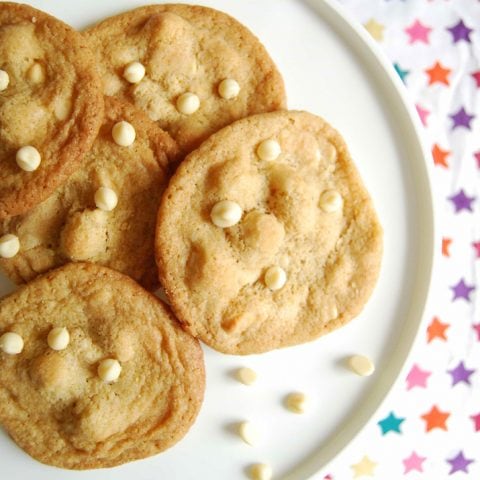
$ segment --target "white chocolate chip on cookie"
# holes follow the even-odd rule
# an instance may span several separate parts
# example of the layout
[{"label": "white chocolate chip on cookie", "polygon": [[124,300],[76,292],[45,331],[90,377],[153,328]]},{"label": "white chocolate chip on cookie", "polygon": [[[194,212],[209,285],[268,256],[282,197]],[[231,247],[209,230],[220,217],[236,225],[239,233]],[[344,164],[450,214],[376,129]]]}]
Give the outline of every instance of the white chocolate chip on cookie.
[{"label": "white chocolate chip on cookie", "polygon": [[238,432],[243,441],[249,445],[254,446],[260,443],[261,437],[260,432],[256,429],[254,425],[246,421],[239,424],[238,428]]},{"label": "white chocolate chip on cookie", "polygon": [[257,376],[257,375],[255,371],[250,368],[246,367],[241,367],[243,368],[239,368],[236,372],[236,376],[237,380],[246,385],[251,385],[256,382]]},{"label": "white chocolate chip on cookie", "polygon": [[0,348],[3,352],[11,355],[15,355],[21,353],[23,349],[24,345],[23,338],[19,334],[12,332],[5,332],[0,338]]},{"label": "white chocolate chip on cookie", "polygon": [[11,234],[7,234],[0,237],[0,258],[13,258],[18,252],[20,248],[20,244],[19,239],[16,235]]},{"label": "white chocolate chip on cookie", "polygon": [[276,140],[272,139],[268,139],[261,142],[258,146],[256,151],[257,155],[261,160],[268,161],[272,161],[277,159],[281,153],[281,148],[279,144]]},{"label": "white chocolate chip on cookie", "polygon": [[326,190],[321,194],[320,199],[320,206],[323,211],[328,213],[332,213],[341,210],[343,205],[343,200],[341,196],[337,191],[333,190]]},{"label": "white chocolate chip on cookie", "polygon": [[348,364],[351,369],[357,374],[361,376],[369,376],[373,374],[375,369],[373,362],[367,357],[362,355],[352,355],[348,360]]},{"label": "white chocolate chip on cookie", "polygon": [[133,126],[128,122],[124,121],[120,121],[113,126],[112,131],[112,135],[113,139],[117,145],[126,147],[131,145],[134,143],[136,136],[136,132]]},{"label": "white chocolate chip on cookie", "polygon": [[221,97],[225,99],[232,99],[238,96],[240,90],[240,86],[236,80],[227,78],[221,81],[218,87],[218,92]]},{"label": "white chocolate chip on cookie", "polygon": [[140,82],[144,78],[145,74],[145,69],[144,65],[139,62],[132,62],[126,66],[123,73],[123,77],[130,83],[135,84]]},{"label": "white chocolate chip on cookie", "polygon": [[308,401],[308,397],[303,393],[299,392],[289,393],[285,399],[285,405],[287,409],[294,413],[300,414],[304,413],[307,407]]},{"label": "white chocolate chip on cookie", "polygon": [[6,71],[2,70],[0,70],[0,91],[2,91],[6,89],[8,87],[10,79],[9,80],[9,75]]},{"label": "white chocolate chip on cookie", "polygon": [[111,211],[117,206],[118,202],[118,197],[115,191],[107,187],[100,187],[95,193],[94,200],[97,207],[98,208],[104,211]]},{"label": "white chocolate chip on cookie", "polygon": [[183,94],[178,97],[176,103],[176,107],[179,112],[183,114],[188,115],[192,114],[198,110],[200,106],[200,99],[196,94],[189,92]]},{"label": "white chocolate chip on cookie", "polygon": [[98,376],[106,383],[112,383],[117,381],[120,375],[122,368],[118,360],[114,359],[105,359],[99,363],[97,370]]},{"label": "white chocolate chip on cookie", "polygon": [[63,327],[54,327],[49,333],[47,338],[47,342],[50,348],[56,351],[58,351],[66,349],[70,341],[70,336],[67,328]]},{"label": "white chocolate chip on cookie", "polygon": [[223,200],[215,204],[211,211],[210,216],[213,223],[217,226],[223,228],[231,227],[239,222],[241,218],[243,213],[242,209],[239,204],[235,202],[227,200]]},{"label": "white chocolate chip on cookie", "polygon": [[23,170],[29,172],[35,171],[39,166],[41,162],[41,156],[39,152],[35,147],[31,146],[23,146],[17,151],[16,156],[16,162],[19,167]]},{"label": "white chocolate chip on cookie", "polygon": [[278,290],[282,288],[285,284],[287,280],[287,276],[285,271],[281,267],[273,266],[268,269],[265,273],[264,278],[265,285],[272,290]]},{"label": "white chocolate chip on cookie", "polygon": [[258,463],[251,466],[250,471],[250,476],[252,480],[271,480],[273,475],[273,472],[271,466],[267,464]]},{"label": "white chocolate chip on cookie", "polygon": [[45,73],[44,68],[41,63],[35,62],[29,69],[27,73],[28,78],[31,82],[36,83],[42,83],[45,79]]}]

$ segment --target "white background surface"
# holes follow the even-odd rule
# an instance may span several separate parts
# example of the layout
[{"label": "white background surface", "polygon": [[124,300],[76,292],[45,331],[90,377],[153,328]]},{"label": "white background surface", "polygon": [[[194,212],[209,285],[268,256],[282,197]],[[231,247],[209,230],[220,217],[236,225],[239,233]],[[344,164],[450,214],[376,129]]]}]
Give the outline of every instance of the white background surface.
[{"label": "white background surface", "polygon": [[[68,472],[44,466],[31,459],[15,446],[4,433],[0,433],[1,479],[69,480],[120,479],[150,480],[162,478],[189,479],[245,479],[245,467],[254,462],[263,461],[272,464],[277,477],[306,478],[346,444],[371,415],[397,375],[420,321],[432,253],[432,239],[429,190],[422,153],[409,118],[388,76],[359,38],[321,2],[311,2],[317,9],[297,0],[213,0],[200,3],[226,11],[248,26],[262,40],[285,77],[290,108],[309,110],[324,117],[343,134],[378,210],[385,232],[385,254],[380,280],[372,298],[362,315],[347,326],[313,343],[263,355],[242,358],[222,355],[206,349],[207,385],[205,402],[197,422],[184,440],[169,451],[155,457],[109,470],[85,472]],[[57,0],[36,0],[29,3],[58,17],[80,29],[106,16],[142,5],[140,0],[117,0],[69,2]],[[356,377],[342,365],[342,359],[353,353],[367,354],[377,363],[377,373],[368,379]],[[254,448],[242,443],[231,431],[232,424],[246,419],[253,421],[264,434],[263,444]],[[294,389],[306,392],[312,401],[310,411],[301,417],[283,409],[282,398]],[[231,379],[231,370],[244,364],[258,371],[259,380],[253,387],[246,387]],[[421,266],[425,274],[416,275]]]}]

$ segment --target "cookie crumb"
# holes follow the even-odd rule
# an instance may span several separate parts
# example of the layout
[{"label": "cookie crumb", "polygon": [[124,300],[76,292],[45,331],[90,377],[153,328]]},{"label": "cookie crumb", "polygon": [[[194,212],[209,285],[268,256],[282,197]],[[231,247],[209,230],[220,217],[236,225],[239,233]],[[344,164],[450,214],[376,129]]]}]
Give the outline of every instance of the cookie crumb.
[{"label": "cookie crumb", "polygon": [[235,375],[238,381],[246,385],[251,385],[255,382],[257,378],[257,374],[256,373],[253,369],[246,367],[241,367],[243,368],[239,368],[236,372]]},{"label": "cookie crumb", "polygon": [[369,376],[373,374],[375,370],[374,364],[368,357],[361,355],[352,355],[348,360],[348,364],[352,371],[361,376]]}]

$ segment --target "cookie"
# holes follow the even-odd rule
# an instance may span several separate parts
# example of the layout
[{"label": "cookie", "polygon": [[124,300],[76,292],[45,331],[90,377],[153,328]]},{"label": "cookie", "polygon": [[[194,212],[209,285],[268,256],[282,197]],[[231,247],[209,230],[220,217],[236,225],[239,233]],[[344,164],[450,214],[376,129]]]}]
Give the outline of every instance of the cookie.
[{"label": "cookie", "polygon": [[71,263],[34,280],[0,302],[0,422],[16,443],[34,458],[46,464],[72,469],[110,467],[156,454],[172,446],[182,438],[194,421],[202,403],[205,379],[202,351],[197,341],[183,331],[163,304],[128,277],[104,267],[83,263]]},{"label": "cookie", "polygon": [[86,40],[77,32],[59,20],[26,5],[4,2],[0,3],[0,219],[24,213],[43,200],[75,171],[97,135],[103,116],[103,99],[100,80],[96,71],[93,55],[88,49]]},{"label": "cookie", "polygon": [[226,14],[206,7],[175,4],[142,7],[105,20],[85,32],[93,50],[96,54],[105,94],[129,101],[144,111],[176,140],[184,153],[191,151],[210,135],[235,120],[256,113],[267,112],[285,108],[286,102],[283,80],[274,63],[261,43],[248,29]]},{"label": "cookie", "polygon": [[39,274],[70,261],[86,261],[98,263],[120,271],[130,276],[149,289],[155,289],[158,284],[154,253],[154,236],[156,217],[161,195],[166,186],[168,175],[168,159],[176,156],[177,148],[173,139],[145,115],[130,105],[111,98],[105,98],[105,118],[92,148],[83,161],[82,168],[78,170],[46,200],[24,215],[9,218],[0,223],[0,235],[13,235],[18,238],[19,249],[15,256],[0,259],[0,266],[15,283],[27,282]]},{"label": "cookie", "polygon": [[236,122],[216,133],[184,160],[169,184],[160,206],[156,235],[156,256],[161,280],[174,311],[187,330],[215,349],[229,354],[252,354],[309,341],[342,325],[359,314],[371,293],[378,275],[382,256],[382,230],[370,198],[352,161],[342,137],[322,119],[307,112],[284,111],[253,116]]}]

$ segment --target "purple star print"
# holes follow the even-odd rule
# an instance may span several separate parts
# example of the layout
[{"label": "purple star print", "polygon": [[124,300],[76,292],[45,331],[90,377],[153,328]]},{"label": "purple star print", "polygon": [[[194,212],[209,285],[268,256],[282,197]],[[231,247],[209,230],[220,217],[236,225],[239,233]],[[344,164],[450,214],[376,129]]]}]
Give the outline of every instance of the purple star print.
[{"label": "purple star print", "polygon": [[453,42],[456,43],[462,40],[464,40],[467,42],[471,42],[469,36],[472,31],[473,30],[469,28],[464,24],[463,20],[460,20],[457,24],[447,29],[451,33],[453,38]]},{"label": "purple star print", "polygon": [[452,386],[454,386],[458,383],[462,382],[470,384],[470,380],[469,377],[476,371],[473,369],[466,369],[462,360],[458,365],[458,366],[451,370],[448,370],[448,372],[452,377]]},{"label": "purple star print", "polygon": [[454,296],[452,301],[462,298],[468,301],[470,301],[469,294],[476,289],[475,288],[474,286],[469,286],[464,282],[463,277],[455,286],[451,287],[449,287],[453,290]]},{"label": "purple star print", "polygon": [[472,129],[471,128],[470,124],[475,117],[475,115],[471,115],[467,113],[463,106],[455,113],[448,116],[453,120],[452,130],[459,127],[464,127],[468,129]]},{"label": "purple star print", "polygon": [[473,464],[474,460],[465,458],[463,454],[463,451],[460,451],[457,456],[451,459],[447,459],[447,462],[451,465],[451,469],[449,473],[449,475],[451,475],[456,472],[461,471],[468,473],[468,467],[472,462]]},{"label": "purple star print", "polygon": [[472,204],[475,200],[475,197],[468,197],[465,193],[462,188],[458,193],[448,198],[454,205],[455,209],[455,214],[463,210],[467,210],[471,212],[473,211]]}]

